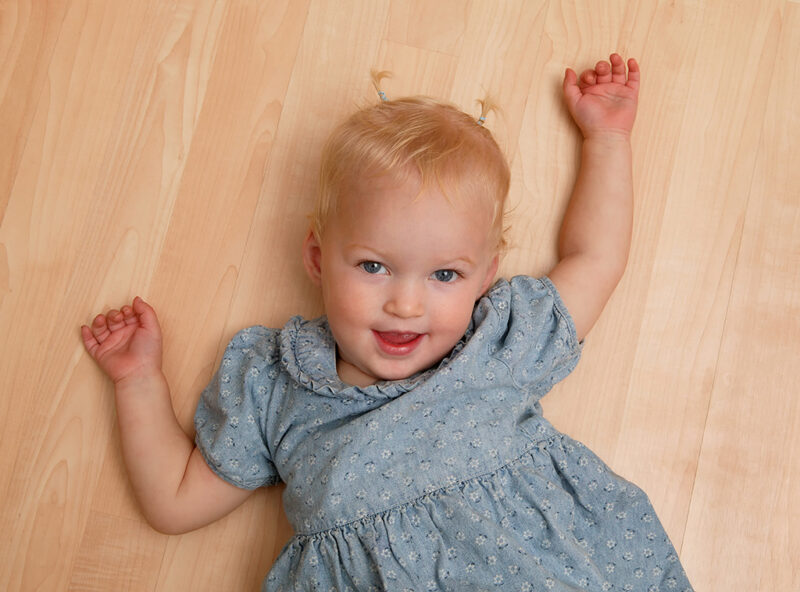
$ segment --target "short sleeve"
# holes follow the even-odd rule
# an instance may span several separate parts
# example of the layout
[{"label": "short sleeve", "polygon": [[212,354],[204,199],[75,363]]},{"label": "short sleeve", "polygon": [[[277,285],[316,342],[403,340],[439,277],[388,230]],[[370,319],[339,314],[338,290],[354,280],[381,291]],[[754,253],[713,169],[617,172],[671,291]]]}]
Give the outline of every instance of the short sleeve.
[{"label": "short sleeve", "polygon": [[509,368],[513,380],[517,387],[523,388],[540,397],[549,391],[553,385],[567,376],[576,367],[583,345],[578,342],[574,324],[553,283],[546,277],[538,279],[525,276],[516,276],[509,281],[500,280],[479,304],[476,313],[483,307],[484,323],[488,324],[491,330],[491,354],[493,358],[502,362]]},{"label": "short sleeve", "polygon": [[278,483],[279,478],[270,453],[265,432],[266,414],[276,375],[279,332],[263,327],[250,327],[236,334],[227,347],[219,368],[209,385],[203,391],[195,414],[196,444],[210,468],[225,481],[245,490]]}]

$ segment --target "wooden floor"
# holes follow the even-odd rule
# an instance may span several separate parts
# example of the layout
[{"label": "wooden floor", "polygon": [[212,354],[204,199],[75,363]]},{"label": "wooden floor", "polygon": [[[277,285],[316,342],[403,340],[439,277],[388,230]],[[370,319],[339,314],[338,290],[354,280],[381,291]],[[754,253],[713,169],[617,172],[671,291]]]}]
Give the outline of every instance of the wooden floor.
[{"label": "wooden floor", "polygon": [[698,591],[800,590],[800,65],[800,3],[790,1],[464,0],[442,1],[315,0],[123,1],[1,0],[0,13],[0,590],[255,590],[290,533],[277,489],[260,492],[228,518],[194,533],[172,538],[151,531],[136,509],[121,461],[111,386],[82,348],[78,326],[140,294],[156,307],[165,335],[165,367],[179,418],[189,431],[196,402],[231,335],[248,324],[282,325],[292,314],[317,315],[321,301],[302,271],[299,250],[313,197],[320,144],[339,117],[376,100],[368,79],[371,66],[395,72],[384,88],[391,97],[429,93],[478,114],[475,100],[490,92],[504,109],[487,121],[512,161],[512,247],[501,272],[543,274],[554,260],[555,236],[576,169],[578,136],[560,100],[563,68],[585,69],[614,50],[639,59],[644,76],[634,143],[636,206],[633,248],[627,274],[587,342],[579,368],[545,399],[546,416],[648,492]]}]

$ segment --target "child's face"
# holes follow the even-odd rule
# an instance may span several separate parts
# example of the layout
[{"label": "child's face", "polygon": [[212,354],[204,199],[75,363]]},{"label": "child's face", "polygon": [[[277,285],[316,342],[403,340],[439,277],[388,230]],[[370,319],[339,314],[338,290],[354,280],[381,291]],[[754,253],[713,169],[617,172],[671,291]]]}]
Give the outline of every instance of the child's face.
[{"label": "child's face", "polygon": [[[338,210],[327,223],[321,242],[310,233],[304,245],[304,259],[310,277],[321,286],[328,321],[337,344],[337,372],[345,383],[365,386],[380,380],[394,380],[406,378],[437,363],[448,354],[466,331],[475,302],[489,286],[497,269],[497,256],[490,243],[491,208],[488,204],[450,204],[439,190],[427,189],[419,193],[419,183],[413,179],[401,184],[382,178],[358,186],[340,201]],[[379,199],[371,198],[376,192],[381,194]]]}]

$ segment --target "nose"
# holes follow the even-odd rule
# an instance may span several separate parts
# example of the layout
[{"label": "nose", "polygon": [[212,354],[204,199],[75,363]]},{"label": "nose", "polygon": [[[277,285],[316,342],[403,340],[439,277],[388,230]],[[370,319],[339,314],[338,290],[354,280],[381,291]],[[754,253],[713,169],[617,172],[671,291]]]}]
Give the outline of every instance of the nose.
[{"label": "nose", "polygon": [[384,304],[384,311],[393,316],[401,318],[414,318],[422,316],[425,311],[425,304],[424,287],[418,285],[414,282],[404,282],[400,281],[395,283]]}]

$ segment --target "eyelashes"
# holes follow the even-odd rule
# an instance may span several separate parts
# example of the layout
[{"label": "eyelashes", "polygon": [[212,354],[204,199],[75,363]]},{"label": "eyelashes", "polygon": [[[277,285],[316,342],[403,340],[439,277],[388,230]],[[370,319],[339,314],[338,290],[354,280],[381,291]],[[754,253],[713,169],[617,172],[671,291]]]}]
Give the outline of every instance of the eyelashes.
[{"label": "eyelashes", "polygon": [[383,275],[388,273],[385,267],[381,264],[375,261],[364,261],[359,263],[359,267],[369,274],[375,275],[379,274]]},{"label": "eyelashes", "polygon": [[[452,269],[440,269],[432,273],[430,277],[438,282],[445,283],[451,283],[464,276],[458,270]],[[385,266],[377,261],[366,260],[358,263],[358,267],[370,275],[387,275],[390,273]]]},{"label": "eyelashes", "polygon": [[431,276],[438,281],[445,283],[449,283],[455,281],[459,276],[458,272],[454,270],[450,269],[436,270]]}]

